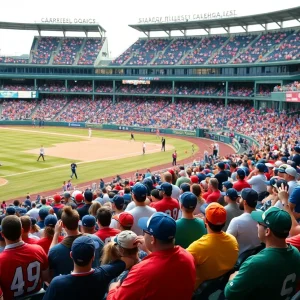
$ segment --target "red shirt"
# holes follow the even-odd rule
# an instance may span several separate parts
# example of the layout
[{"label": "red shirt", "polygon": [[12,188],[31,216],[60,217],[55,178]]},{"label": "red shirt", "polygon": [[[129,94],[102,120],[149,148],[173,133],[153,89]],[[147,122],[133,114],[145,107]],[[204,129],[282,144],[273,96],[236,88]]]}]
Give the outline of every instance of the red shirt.
[{"label": "red shirt", "polygon": [[22,236],[22,240],[26,243],[29,244],[37,244],[38,240],[36,239]]},{"label": "red shirt", "polygon": [[[37,245],[41,246],[44,250],[46,254],[48,254],[50,246],[52,242],[53,237],[52,239],[45,237],[37,241]],[[60,243],[62,241],[64,237],[60,236],[59,235],[58,242]]]},{"label": "red shirt", "polygon": [[6,246],[4,251],[0,255],[0,283],[3,293],[4,299],[12,299],[15,297],[37,292],[41,289],[41,277],[42,271],[48,270],[48,258],[44,251],[40,246],[27,244],[22,241]]},{"label": "red shirt", "polygon": [[247,188],[251,188],[251,187],[250,183],[249,185],[247,181],[243,180],[241,180],[239,179],[238,181],[233,184],[233,188],[237,190],[235,191],[239,191],[238,192],[242,191],[242,189]]},{"label": "red shirt", "polygon": [[177,246],[169,250],[157,251],[152,253],[147,256],[139,263],[132,267],[128,275],[119,288],[114,289],[110,291],[107,297],[107,300],[143,299],[151,300],[166,299],[191,299],[193,294],[196,277],[196,273],[194,261],[192,255],[182,248]]},{"label": "red shirt", "polygon": [[112,237],[116,236],[119,232],[120,234],[120,230],[113,228],[106,227],[106,228],[99,229],[95,234],[96,235],[106,244],[106,243],[110,242],[111,238]]},{"label": "red shirt", "polygon": [[175,220],[177,220],[179,209],[179,205],[178,201],[171,197],[166,197],[161,200],[157,202],[152,202],[149,206],[155,208],[157,212],[161,212],[165,213],[169,215]]},{"label": "red shirt", "polygon": [[221,196],[221,192],[219,190],[215,191],[213,191],[209,190],[209,191],[203,194],[203,197],[206,201],[206,203],[218,202],[218,201]]},{"label": "red shirt", "polygon": [[290,244],[295,247],[300,251],[300,234],[297,235],[286,239],[286,242]]}]

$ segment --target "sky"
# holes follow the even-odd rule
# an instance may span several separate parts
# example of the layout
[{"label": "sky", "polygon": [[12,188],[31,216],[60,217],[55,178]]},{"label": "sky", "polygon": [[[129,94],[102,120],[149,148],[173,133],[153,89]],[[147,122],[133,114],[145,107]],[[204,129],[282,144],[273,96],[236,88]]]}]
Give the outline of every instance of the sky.
[{"label": "sky", "polygon": [[[299,6],[299,0],[271,1],[252,0],[250,1],[225,1],[219,0],[211,1],[187,0],[183,2],[179,0],[161,0],[141,1],[137,0],[121,1],[112,0],[108,1],[86,0],[82,1],[60,0],[43,1],[37,0],[1,0],[0,22],[15,22],[40,23],[42,18],[91,18],[96,20],[106,31],[106,36],[108,40],[109,53],[112,58],[117,57],[140,37],[145,37],[145,35],[129,27],[128,24],[138,24],[139,18],[160,17],[182,15],[188,15],[228,11],[235,10],[237,16],[242,16],[262,13],[286,9]],[[0,56],[5,55],[14,55],[29,54],[33,39],[38,33],[34,31],[26,31],[4,30],[0,30]],[[46,32],[41,35],[51,35],[62,36],[62,33],[48,33]],[[251,28],[251,30],[261,30],[261,26]],[[192,34],[205,34],[201,30]],[[67,33],[67,36],[73,36],[77,33]],[[213,33],[224,33],[224,30],[212,32]],[[165,36],[167,35],[158,33],[154,36]],[[276,25],[270,25],[269,29],[276,28]],[[292,26],[298,23],[291,23],[285,25]],[[177,36],[180,34],[174,31],[173,36]]]}]

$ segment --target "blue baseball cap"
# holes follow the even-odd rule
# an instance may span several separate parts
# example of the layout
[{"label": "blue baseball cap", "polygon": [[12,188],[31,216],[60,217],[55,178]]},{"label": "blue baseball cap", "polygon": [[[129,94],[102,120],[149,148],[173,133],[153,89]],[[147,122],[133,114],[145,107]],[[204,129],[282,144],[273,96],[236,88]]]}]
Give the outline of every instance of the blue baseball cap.
[{"label": "blue baseball cap", "polygon": [[140,198],[146,197],[147,195],[147,188],[144,184],[138,183],[137,183],[133,186],[132,191],[132,193]]},{"label": "blue baseball cap", "polygon": [[125,204],[125,201],[123,197],[119,195],[115,195],[111,200],[112,204],[113,203],[117,206],[121,206]]},{"label": "blue baseball cap", "polygon": [[53,215],[51,215],[51,214],[47,216],[44,221],[45,226],[49,226],[54,227],[56,225],[57,221],[57,217]]},{"label": "blue baseball cap", "polygon": [[76,238],[73,243],[71,248],[72,256],[73,259],[76,264],[83,265],[87,264],[91,260],[94,255],[95,251],[95,244],[91,237],[87,236],[81,236],[77,238]]},{"label": "blue baseball cap", "polygon": [[174,219],[165,213],[159,212],[153,214],[150,218],[144,217],[139,219],[138,221],[138,225],[142,230],[158,239],[158,240],[167,241],[173,240],[175,236],[176,232],[176,223]]},{"label": "blue baseball cap", "polygon": [[194,209],[197,205],[197,199],[196,195],[191,192],[185,192],[181,195],[180,200],[180,204],[181,202],[182,206],[188,209]]},{"label": "blue baseball cap", "polygon": [[245,178],[246,174],[244,169],[239,169],[236,171],[238,176],[241,178]]},{"label": "blue baseball cap", "polygon": [[245,200],[250,207],[256,207],[258,199],[258,193],[254,190],[251,188],[244,188],[241,193],[241,196],[243,200]]},{"label": "blue baseball cap", "polygon": [[289,197],[289,202],[294,203],[298,203],[298,202],[300,198],[300,186],[296,186],[293,191]]},{"label": "blue baseball cap", "polygon": [[171,184],[167,182],[162,183],[160,186],[158,186],[155,188],[160,191],[164,191],[165,193],[170,194],[172,193],[172,190],[173,188]]},{"label": "blue baseball cap", "polygon": [[39,210],[39,216],[42,220],[46,220],[44,219],[48,216],[49,212],[48,209],[44,208],[43,208]]},{"label": "blue baseball cap", "polygon": [[225,196],[226,195],[227,196],[232,200],[236,200],[239,196],[237,192],[234,188],[229,188],[226,192]]},{"label": "blue baseball cap", "polygon": [[233,186],[232,182],[228,181],[226,181],[221,184],[226,187],[228,189],[232,188]]},{"label": "blue baseball cap", "polygon": [[298,153],[300,153],[300,146],[295,146],[294,148],[294,152],[295,151]]},{"label": "blue baseball cap", "polygon": [[10,215],[14,215],[16,213],[16,209],[15,208],[11,206],[12,207],[8,207],[6,211],[6,214]]},{"label": "blue baseball cap", "polygon": [[180,189],[184,192],[189,192],[190,190],[190,184],[186,183],[182,183],[180,186]]},{"label": "blue baseball cap", "polygon": [[36,225],[37,221],[37,219],[32,217],[30,218],[31,220],[31,224],[32,226]]},{"label": "blue baseball cap", "polygon": [[265,184],[269,186],[274,186],[276,183],[278,179],[278,177],[272,177],[269,181],[265,181]]},{"label": "blue baseball cap", "polygon": [[287,163],[288,160],[287,157],[281,157],[281,161],[285,163]]},{"label": "blue baseball cap", "polygon": [[223,170],[224,168],[225,170],[225,163],[221,162],[219,162],[218,165],[219,168]]},{"label": "blue baseball cap", "polygon": [[258,163],[257,162],[256,167],[259,171],[260,172],[265,172],[266,167],[264,163]]},{"label": "blue baseball cap", "polygon": [[96,220],[94,216],[90,215],[85,215],[82,219],[82,226],[92,228],[90,227],[94,227],[96,224]]}]

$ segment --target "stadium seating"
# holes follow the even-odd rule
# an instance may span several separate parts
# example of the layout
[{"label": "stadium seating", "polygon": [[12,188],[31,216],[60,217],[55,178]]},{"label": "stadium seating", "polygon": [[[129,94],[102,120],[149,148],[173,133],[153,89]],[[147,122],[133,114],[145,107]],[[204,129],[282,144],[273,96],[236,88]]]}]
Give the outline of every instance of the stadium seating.
[{"label": "stadium seating", "polygon": [[68,90],[70,92],[80,92],[89,93],[93,92],[93,88],[91,83],[89,81],[88,83],[82,82],[74,82],[69,85]]},{"label": "stadium seating", "polygon": [[219,48],[224,44],[227,39],[227,37],[221,36],[215,36],[207,38],[203,38],[199,45],[190,53],[185,57],[181,63],[181,65],[186,65],[201,64],[205,63],[208,59],[210,59],[215,50]]},{"label": "stadium seating", "polygon": [[249,97],[253,96],[254,91],[253,88],[249,87],[236,87],[232,86],[234,87],[229,88],[228,96],[239,97]]},{"label": "stadium seating", "polygon": [[63,38],[61,48],[58,54],[54,56],[53,64],[56,65],[70,65],[74,64],[76,57],[76,56],[80,49],[83,43],[83,38],[78,38],[73,37],[75,38]]},{"label": "stadium seating", "polygon": [[12,57],[0,57],[0,63],[6,63],[21,64],[27,64],[29,61],[29,59],[16,58]]},{"label": "stadium seating", "polygon": [[48,97],[41,100],[35,112],[34,113],[34,117],[38,119],[49,120],[53,120],[57,114],[61,112],[61,111],[67,103],[67,100],[63,98],[65,97],[59,96],[51,96],[53,97]]},{"label": "stadium seating", "polygon": [[142,46],[134,53],[132,58],[127,62],[127,65],[146,65],[150,63],[158,53],[162,51],[167,47],[171,40],[167,39],[150,39]]},{"label": "stadium seating", "polygon": [[6,91],[34,91],[35,89],[36,88],[32,85],[23,85],[17,84],[13,85],[12,84],[8,85],[4,85],[0,86],[0,89]]},{"label": "stadium seating", "polygon": [[274,92],[278,92],[295,91],[300,91],[300,83],[299,81],[295,81],[289,84],[287,84],[283,86],[275,86],[274,88]]},{"label": "stadium seating", "polygon": [[32,58],[32,62],[30,63],[37,64],[48,64],[50,60],[53,51],[56,51],[59,44],[59,38],[57,37],[42,37],[40,38],[35,38],[35,42],[37,42],[37,50],[33,53]]},{"label": "stadium seating", "polygon": [[172,43],[168,46],[164,53],[159,55],[157,59],[151,64],[155,65],[174,65],[178,64],[181,59],[186,53],[187,51],[191,50],[199,43],[201,39],[197,38],[187,38],[183,39],[174,39]]},{"label": "stadium seating", "polygon": [[210,61],[209,59],[209,64],[226,64],[230,62],[237,54],[240,51],[248,47],[248,45],[257,37],[254,35],[243,35],[239,36],[232,36],[227,44],[219,51],[215,54],[214,54],[212,59]]},{"label": "stadium seating", "polygon": [[32,114],[38,103],[37,101],[31,101],[33,100],[27,101],[23,100],[19,100],[15,99],[17,100],[4,100],[2,103],[2,108],[1,119],[6,120],[21,120],[30,119]]},{"label": "stadium seating", "polygon": [[113,88],[111,84],[107,83],[109,84],[100,84],[95,87],[95,92],[98,93],[109,93],[113,92]]},{"label": "stadium seating", "polygon": [[67,88],[66,90],[65,83],[63,82],[59,82],[55,83],[49,83],[43,84],[40,86],[38,88],[39,91],[48,92],[66,92]]},{"label": "stadium seating", "polygon": [[94,64],[97,57],[102,48],[105,38],[101,39],[93,38],[95,39],[90,38],[85,41],[84,49],[83,47],[82,52],[82,53],[78,61],[78,65],[92,65]]}]

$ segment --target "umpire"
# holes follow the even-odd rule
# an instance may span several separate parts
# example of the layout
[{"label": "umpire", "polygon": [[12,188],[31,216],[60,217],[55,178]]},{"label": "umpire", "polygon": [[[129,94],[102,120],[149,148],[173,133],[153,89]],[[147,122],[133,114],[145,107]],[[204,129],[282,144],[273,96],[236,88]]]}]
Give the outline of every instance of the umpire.
[{"label": "umpire", "polygon": [[38,162],[41,157],[43,158],[43,161],[45,161],[44,156],[45,152],[43,146],[44,145],[41,145],[40,152],[40,154],[37,160]]},{"label": "umpire", "polygon": [[74,163],[71,164],[71,169],[72,175],[71,173],[71,177],[72,179],[74,174],[75,176],[75,178],[78,179],[76,171],[77,167],[78,166]]},{"label": "umpire", "polygon": [[162,144],[161,151],[165,151],[165,142],[166,142],[164,137],[163,136],[161,142]]}]

